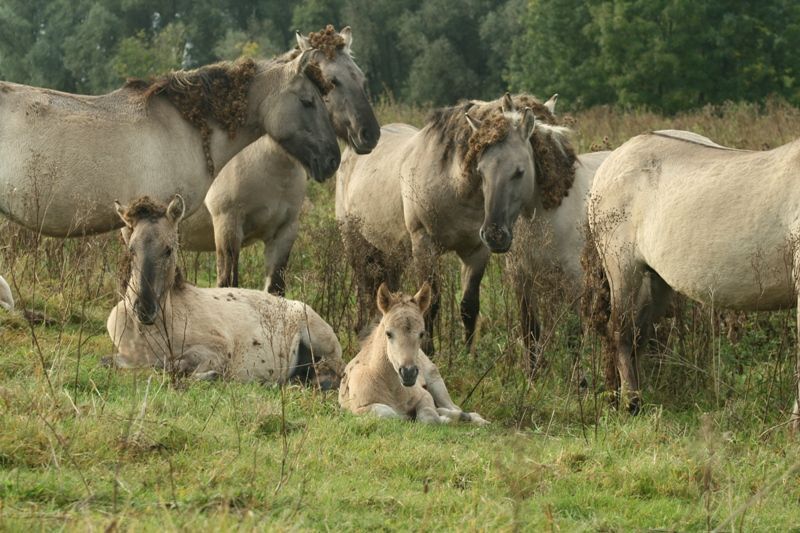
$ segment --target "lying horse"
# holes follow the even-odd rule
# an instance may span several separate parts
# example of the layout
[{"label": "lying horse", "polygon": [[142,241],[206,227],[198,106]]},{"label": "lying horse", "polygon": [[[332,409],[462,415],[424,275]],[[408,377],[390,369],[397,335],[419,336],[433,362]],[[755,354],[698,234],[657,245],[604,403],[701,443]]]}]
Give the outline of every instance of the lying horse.
[{"label": "lying horse", "polygon": [[407,418],[426,423],[447,423],[451,421],[463,421],[483,425],[489,423],[476,413],[466,413],[453,403],[437,368],[419,347],[425,332],[423,314],[431,302],[431,287],[426,282],[414,297],[398,293],[392,294],[385,283],[380,286],[377,295],[377,304],[383,318],[365,340],[359,353],[346,366],[339,393],[340,406],[357,414],[371,413],[383,418]]},{"label": "lying horse", "polygon": [[[270,136],[265,136],[247,147],[224,167],[209,189],[203,206],[181,224],[182,247],[188,250],[217,252],[217,286],[238,286],[238,259],[241,248],[261,240],[264,244],[264,256],[266,275],[265,289],[281,295],[285,292],[284,271],[299,228],[299,217],[305,195],[308,169]],[[346,142],[358,154],[368,154],[379,140],[380,128],[365,91],[365,77],[351,57],[352,31],[346,26],[339,34],[330,25],[324,30],[305,36],[297,34],[297,48],[277,59],[288,62],[307,52],[319,67],[326,89],[323,99],[338,137]]]},{"label": "lying horse", "polygon": [[106,96],[81,96],[0,81],[0,212],[18,224],[47,235],[63,237],[100,233],[122,227],[111,206],[115,197],[128,201],[145,195],[166,200],[177,191],[184,196],[188,214],[200,205],[217,171],[240,150],[266,133],[306,167],[317,180],[333,174],[340,163],[339,145],[320,93],[319,67],[314,63],[311,53],[303,53],[290,62],[242,60],[236,63],[221,63],[186,72],[175,72],[149,82],[134,80]]},{"label": "lying horse", "polygon": [[109,314],[107,329],[118,352],[112,356],[112,362],[119,367],[156,366],[201,379],[222,377],[245,382],[251,381],[281,383],[293,378],[328,389],[337,387],[343,365],[340,345],[331,327],[305,304],[277,297],[262,291],[239,289],[198,288],[183,282],[177,268],[178,224],[186,211],[182,198],[177,195],[167,207],[142,197],[128,207],[117,204],[116,209],[125,226],[122,231],[130,256],[131,271],[124,297]]},{"label": "lying horse", "polygon": [[8,284],[4,278],[0,275],[0,308],[10,311],[14,310],[14,301],[11,290]]},{"label": "lying horse", "polygon": [[[794,184],[800,165],[800,140],[768,151],[755,152],[731,149],[673,132],[656,132],[635,137],[613,152],[597,171],[588,204],[588,218],[600,268],[599,274],[606,277],[611,302],[603,333],[630,409],[635,414],[639,409],[641,397],[634,355],[643,336],[655,319],[662,315],[669,294],[674,291],[715,308],[743,310],[773,310],[797,307],[800,278],[800,216],[800,194]],[[792,423],[799,428],[798,389]],[[800,376],[800,357],[797,370]]]},{"label": "lying horse", "polygon": [[[563,138],[561,129],[547,124],[553,117],[546,106],[525,95],[512,98],[507,94],[503,99],[491,102],[468,102],[435,111],[427,124],[420,130],[401,124],[384,126],[377,148],[368,156],[356,156],[347,149],[337,176],[336,217],[341,225],[350,260],[358,277],[360,326],[367,322],[373,294],[381,280],[386,279],[392,288],[398,288],[401,269],[411,255],[419,277],[433,281],[434,296],[427,323],[429,335],[438,309],[437,256],[447,251],[456,251],[462,263],[462,291],[461,314],[467,341],[472,341],[478,316],[480,282],[492,252],[503,253],[512,245],[512,228],[519,213],[532,214],[550,187],[537,187],[537,182],[549,183],[547,172],[534,159],[556,161],[571,173],[575,155]],[[536,120],[533,111],[546,119]]]}]

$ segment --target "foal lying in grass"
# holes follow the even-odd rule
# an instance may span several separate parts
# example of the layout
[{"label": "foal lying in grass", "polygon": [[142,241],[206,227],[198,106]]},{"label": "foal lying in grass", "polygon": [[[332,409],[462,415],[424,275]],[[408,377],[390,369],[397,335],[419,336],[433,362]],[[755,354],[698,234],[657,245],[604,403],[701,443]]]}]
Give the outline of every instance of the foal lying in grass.
[{"label": "foal lying in grass", "polygon": [[423,316],[431,301],[431,288],[426,282],[414,297],[399,293],[391,293],[385,283],[380,286],[377,295],[377,305],[383,318],[363,343],[361,350],[345,369],[339,393],[339,401],[342,408],[348,409],[357,414],[371,413],[384,418],[400,418],[415,419],[425,423],[446,423],[456,420],[483,425],[489,423],[476,413],[466,413],[453,403],[437,368],[419,347],[425,331]]},{"label": "foal lying in grass", "polygon": [[155,366],[169,369],[200,379],[224,378],[246,382],[281,383],[294,378],[328,389],[337,387],[343,364],[340,345],[331,327],[313,310],[303,303],[274,296],[263,291],[240,289],[198,288],[182,281],[177,265],[178,225],[184,214],[184,202],[178,194],[168,207],[143,197],[127,207],[117,204],[117,212],[124,222],[123,237],[128,248],[131,271],[124,297],[111,312],[107,324],[108,332],[118,350],[111,362],[120,367]]}]

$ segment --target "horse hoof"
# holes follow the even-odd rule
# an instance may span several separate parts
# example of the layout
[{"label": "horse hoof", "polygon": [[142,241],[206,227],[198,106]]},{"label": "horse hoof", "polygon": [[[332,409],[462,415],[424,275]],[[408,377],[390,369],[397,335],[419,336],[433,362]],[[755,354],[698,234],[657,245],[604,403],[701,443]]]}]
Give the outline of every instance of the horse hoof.
[{"label": "horse hoof", "polygon": [[108,368],[112,368],[115,366],[114,361],[114,357],[112,356],[105,356],[100,359],[100,363],[103,367]]}]

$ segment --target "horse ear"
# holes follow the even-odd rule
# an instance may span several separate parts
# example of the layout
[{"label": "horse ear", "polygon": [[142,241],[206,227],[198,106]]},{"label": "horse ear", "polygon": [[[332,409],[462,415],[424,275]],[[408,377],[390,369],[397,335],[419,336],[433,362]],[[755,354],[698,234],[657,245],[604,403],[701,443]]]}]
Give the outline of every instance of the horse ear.
[{"label": "horse ear", "polygon": [[536,126],[536,119],[532,110],[530,107],[526,107],[523,112],[523,116],[520,125],[520,131],[525,139],[531,138]]},{"label": "horse ear", "polygon": [[386,314],[390,309],[394,303],[394,299],[388,287],[384,281],[379,288],[377,294],[376,302],[378,307],[382,314]]},{"label": "horse ear", "polygon": [[170,203],[167,208],[167,215],[170,220],[173,224],[177,224],[183,217],[185,213],[185,202],[180,194],[175,194],[174,198]]},{"label": "horse ear", "polygon": [[473,131],[478,131],[482,123],[481,121],[472,117],[467,113],[465,113],[465,117],[467,121],[471,127]]},{"label": "horse ear", "polygon": [[296,33],[296,39],[298,48],[301,52],[305,52],[312,49],[310,41],[306,36],[302,35],[300,31],[296,29],[295,35]]},{"label": "horse ear", "polygon": [[340,34],[344,40],[345,46],[344,48],[347,53],[349,53],[351,48],[352,42],[352,31],[350,26],[345,26],[340,32]]},{"label": "horse ear", "polygon": [[516,111],[516,108],[509,92],[506,92],[502,100],[501,109],[503,113],[512,113]]},{"label": "horse ear", "polygon": [[550,112],[551,113],[555,115],[555,111],[558,98],[558,93],[556,93],[550,97],[544,104],[544,105]]},{"label": "horse ear", "polygon": [[419,307],[421,312],[424,313],[426,312],[430,305],[432,300],[432,290],[430,285],[426,280],[422,286],[412,299]]},{"label": "horse ear", "polygon": [[295,60],[297,62],[295,75],[303,75],[307,67],[311,61],[313,54],[310,50],[306,50],[301,53]]},{"label": "horse ear", "polygon": [[114,200],[114,207],[116,212],[120,218],[125,224],[129,228],[133,228],[129,220],[126,216],[127,211],[127,207],[122,205],[118,200]]},{"label": "horse ear", "polygon": [[122,239],[126,246],[130,244],[130,239],[133,230],[130,227],[126,226],[120,229],[120,231]]}]

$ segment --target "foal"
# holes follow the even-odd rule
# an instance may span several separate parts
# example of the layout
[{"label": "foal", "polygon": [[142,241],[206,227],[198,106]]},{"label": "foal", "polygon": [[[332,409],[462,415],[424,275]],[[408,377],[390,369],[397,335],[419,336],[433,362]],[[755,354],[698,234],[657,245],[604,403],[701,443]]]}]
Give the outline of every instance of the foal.
[{"label": "foal", "polygon": [[372,413],[382,418],[394,418],[415,419],[425,423],[447,423],[454,420],[484,425],[489,423],[476,413],[466,413],[453,403],[437,368],[419,347],[425,331],[423,315],[431,303],[431,287],[426,281],[414,297],[399,293],[391,293],[384,282],[379,288],[377,295],[377,306],[383,318],[363,343],[361,351],[346,366],[339,393],[339,402],[342,407],[357,414]]},{"label": "foal", "polygon": [[199,379],[227,378],[244,382],[282,383],[294,379],[326,389],[337,388],[343,365],[340,345],[331,327],[310,307],[300,302],[277,297],[262,291],[242,289],[199,288],[182,281],[177,266],[178,225],[185,211],[183,199],[178,194],[167,207],[143,196],[128,207],[117,204],[116,209],[126,226],[122,231],[130,259],[130,275],[124,297],[111,312],[107,322],[108,332],[118,350],[112,357],[113,365],[121,367],[156,366],[170,368]]}]

